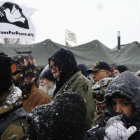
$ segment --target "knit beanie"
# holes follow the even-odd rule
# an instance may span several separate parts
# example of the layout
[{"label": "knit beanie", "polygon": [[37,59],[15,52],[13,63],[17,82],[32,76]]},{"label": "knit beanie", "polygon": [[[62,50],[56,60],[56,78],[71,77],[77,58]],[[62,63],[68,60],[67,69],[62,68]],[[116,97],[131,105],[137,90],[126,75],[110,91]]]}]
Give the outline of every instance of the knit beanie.
[{"label": "knit beanie", "polygon": [[83,75],[86,77],[88,77],[87,68],[88,67],[84,64],[78,64],[78,66],[81,70]]},{"label": "knit beanie", "polygon": [[38,106],[32,110],[30,114],[27,117],[28,126],[26,134],[29,139],[32,140],[38,140],[36,139],[43,140],[82,140],[84,136],[85,130],[84,131],[85,126],[86,114],[86,106],[85,102],[81,96],[76,93],[62,93],[54,98],[51,103],[50,103],[46,105],[42,105]]},{"label": "knit beanie", "polygon": [[42,71],[40,74],[39,79],[40,80],[44,78],[45,78],[55,83],[55,80],[52,73],[51,72],[50,68],[49,70],[49,65],[47,65]]},{"label": "knit beanie", "polygon": [[2,52],[0,54],[0,95],[7,91],[8,91],[8,90],[12,84],[12,72],[11,68],[12,62],[11,58],[7,56],[7,55]]},{"label": "knit beanie", "polygon": [[124,65],[118,65],[114,68],[116,69],[121,73],[128,70],[126,66]]}]

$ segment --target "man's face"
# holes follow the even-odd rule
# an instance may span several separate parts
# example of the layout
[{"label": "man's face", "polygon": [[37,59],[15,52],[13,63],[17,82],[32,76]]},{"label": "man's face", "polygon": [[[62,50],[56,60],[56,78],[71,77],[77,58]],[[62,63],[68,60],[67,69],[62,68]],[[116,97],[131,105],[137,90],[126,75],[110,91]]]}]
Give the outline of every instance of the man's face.
[{"label": "man's face", "polygon": [[114,77],[118,76],[120,73],[116,68],[114,71]]},{"label": "man's face", "polygon": [[40,89],[46,93],[48,94],[52,94],[49,92],[52,92],[54,87],[54,83],[51,81],[45,78],[42,78],[39,82],[39,89]]},{"label": "man's face", "polygon": [[100,103],[96,101],[96,105],[98,110],[100,111],[105,107],[105,103]]},{"label": "man's face", "polygon": [[51,60],[50,61],[50,66],[49,66],[51,70],[52,75],[53,73],[54,78],[56,78],[58,82],[60,79],[60,72],[57,65]]},{"label": "man's face", "polygon": [[101,79],[109,77],[109,73],[110,75],[109,71],[101,69],[101,70],[94,72],[93,73],[93,79],[95,83],[100,81]]}]

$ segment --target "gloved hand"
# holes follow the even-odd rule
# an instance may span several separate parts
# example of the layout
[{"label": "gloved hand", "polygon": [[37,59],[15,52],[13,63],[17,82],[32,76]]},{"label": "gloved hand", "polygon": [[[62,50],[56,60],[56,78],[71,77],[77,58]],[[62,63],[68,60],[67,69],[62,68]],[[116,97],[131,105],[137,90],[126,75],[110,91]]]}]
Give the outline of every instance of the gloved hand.
[{"label": "gloved hand", "polygon": [[129,137],[136,132],[137,128],[134,126],[132,126],[127,129],[124,125],[125,124],[121,121],[121,117],[122,116],[118,115],[117,116],[110,118],[107,123],[105,129],[105,133],[104,140],[128,140]]}]

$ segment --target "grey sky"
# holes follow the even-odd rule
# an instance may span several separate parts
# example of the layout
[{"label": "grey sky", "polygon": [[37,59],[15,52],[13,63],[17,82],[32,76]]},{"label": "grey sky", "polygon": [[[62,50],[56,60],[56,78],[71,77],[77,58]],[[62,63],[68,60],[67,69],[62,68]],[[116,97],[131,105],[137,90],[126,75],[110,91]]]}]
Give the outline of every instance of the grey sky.
[{"label": "grey sky", "polygon": [[35,43],[40,42],[46,39],[50,39],[55,42],[61,44],[65,45],[65,32],[66,28],[71,31],[75,32],[77,37],[77,45],[83,44],[91,41],[97,39],[105,45],[110,48],[114,48],[117,44],[117,31],[121,31],[121,44],[126,44],[131,42],[136,41],[140,42],[140,0],[42,0],[38,1],[30,0],[9,0],[9,1],[26,6],[37,9],[37,11],[32,15],[31,19],[35,27],[36,31]]}]

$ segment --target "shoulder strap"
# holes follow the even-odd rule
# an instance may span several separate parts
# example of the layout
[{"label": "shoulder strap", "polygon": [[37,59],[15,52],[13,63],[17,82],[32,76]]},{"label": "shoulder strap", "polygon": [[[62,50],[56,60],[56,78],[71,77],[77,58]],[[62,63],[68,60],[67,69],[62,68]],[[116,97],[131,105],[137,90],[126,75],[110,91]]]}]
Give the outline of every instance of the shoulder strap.
[{"label": "shoulder strap", "polygon": [[26,117],[28,113],[21,107],[20,108],[16,108],[16,109],[6,113],[2,115],[0,115],[0,121],[1,119],[0,124],[0,135],[2,135],[9,125],[14,121],[20,118],[25,117]]}]

